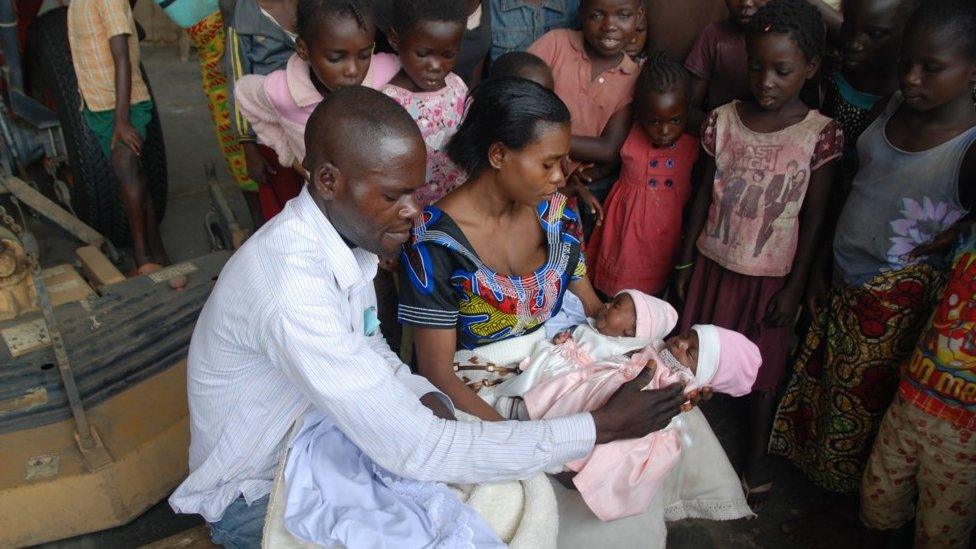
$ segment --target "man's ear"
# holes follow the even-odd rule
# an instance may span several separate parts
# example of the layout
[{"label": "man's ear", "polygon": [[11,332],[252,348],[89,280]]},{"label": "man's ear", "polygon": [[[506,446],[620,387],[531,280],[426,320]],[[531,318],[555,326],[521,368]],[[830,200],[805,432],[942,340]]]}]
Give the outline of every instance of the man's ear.
[{"label": "man's ear", "polygon": [[507,151],[506,147],[500,142],[495,142],[490,144],[488,151],[488,160],[492,168],[499,169],[505,158]]},{"label": "man's ear", "polygon": [[395,29],[391,27],[387,33],[387,40],[393,50],[398,54],[400,53],[399,37]]},{"label": "man's ear", "polygon": [[334,200],[341,191],[344,183],[343,175],[337,166],[327,161],[320,164],[311,174],[310,183],[324,200],[329,201]]},{"label": "man's ear", "polygon": [[307,45],[301,37],[295,38],[296,52],[302,60],[307,62],[309,59],[309,50]]}]

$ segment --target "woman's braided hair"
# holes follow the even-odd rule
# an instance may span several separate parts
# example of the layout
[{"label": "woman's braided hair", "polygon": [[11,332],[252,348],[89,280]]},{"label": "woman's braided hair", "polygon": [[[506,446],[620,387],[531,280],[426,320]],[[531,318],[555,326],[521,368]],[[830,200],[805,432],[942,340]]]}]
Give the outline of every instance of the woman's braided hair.
[{"label": "woman's braided hair", "polygon": [[373,22],[372,6],[359,0],[299,0],[297,8],[297,27],[298,35],[306,42],[312,40],[321,23],[331,17],[350,17],[354,19],[362,30],[366,30]]},{"label": "woman's braided hair", "polygon": [[800,48],[808,61],[822,56],[825,48],[826,28],[818,9],[806,0],[772,0],[757,11],[750,21],[747,30],[747,37],[751,38],[760,35],[771,33],[789,34]]}]

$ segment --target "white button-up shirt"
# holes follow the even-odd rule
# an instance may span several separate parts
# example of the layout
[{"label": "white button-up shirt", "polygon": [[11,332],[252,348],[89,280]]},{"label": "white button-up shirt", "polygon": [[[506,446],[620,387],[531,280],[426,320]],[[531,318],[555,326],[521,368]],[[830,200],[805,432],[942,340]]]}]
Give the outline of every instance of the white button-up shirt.
[{"label": "white button-up shirt", "polygon": [[320,408],[367,456],[392,473],[420,480],[467,483],[520,479],[587,454],[595,443],[595,427],[590,413],[534,422],[465,423],[438,419],[418,401],[420,396],[437,390],[425,379],[411,374],[378,333],[364,334],[364,312],[377,304],[372,284],[378,262],[376,255],[347,245],[305,189],[228,260],[194,330],[188,357],[188,392],[191,421],[190,474],[168,500],[176,512],[202,514],[210,523],[219,520],[231,502],[242,494],[249,503],[268,494],[292,424],[310,407]]}]

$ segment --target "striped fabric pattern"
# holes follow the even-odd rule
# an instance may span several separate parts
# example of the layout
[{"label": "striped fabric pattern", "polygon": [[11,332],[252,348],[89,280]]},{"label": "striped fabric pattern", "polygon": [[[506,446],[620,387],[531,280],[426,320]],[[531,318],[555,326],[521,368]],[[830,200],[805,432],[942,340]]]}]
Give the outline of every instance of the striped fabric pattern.
[{"label": "striped fabric pattern", "polygon": [[70,2],[68,8],[68,34],[73,63],[81,95],[87,109],[96,112],[115,109],[115,71],[109,41],[114,36],[125,35],[128,42],[131,67],[131,82],[130,105],[149,100],[150,96],[139,69],[140,58],[133,16],[128,0],[85,0]]},{"label": "striped fabric pattern", "polygon": [[304,411],[319,407],[366,454],[390,472],[417,480],[468,483],[524,479],[539,471],[584,456],[595,444],[595,427],[589,413],[536,422],[463,423],[437,419],[417,398],[437,390],[425,379],[411,374],[378,333],[364,334],[365,317],[376,302],[372,284],[378,257],[361,249],[349,249],[305,189],[241,248],[227,263],[196,325],[188,356],[188,392],[191,418],[190,475],[169,499],[175,511],[202,514],[210,523],[220,519],[228,505],[242,494],[249,503],[269,493],[276,465],[286,447],[287,433]]}]

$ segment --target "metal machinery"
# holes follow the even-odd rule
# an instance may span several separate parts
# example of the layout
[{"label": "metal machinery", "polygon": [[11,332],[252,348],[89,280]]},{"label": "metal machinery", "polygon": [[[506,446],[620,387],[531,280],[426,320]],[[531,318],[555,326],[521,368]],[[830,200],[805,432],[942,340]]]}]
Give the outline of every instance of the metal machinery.
[{"label": "metal machinery", "polygon": [[[0,546],[31,545],[125,524],[165,497],[186,474],[188,435],[185,355],[195,321],[230,251],[246,238],[220,194],[211,165],[208,169],[213,209],[205,221],[216,252],[136,278],[126,279],[112,263],[118,256],[113,244],[127,232],[110,166],[85,126],[79,123],[77,91],[67,46],[64,7],[38,16],[41,0],[0,0],[0,45],[3,101],[0,105]],[[84,244],[76,251],[81,274],[70,263],[41,269],[38,243],[27,227],[25,211],[58,226]],[[162,215],[166,193],[165,156],[157,117],[151,128],[143,152],[154,200]],[[31,59],[29,72],[21,58]]]}]

